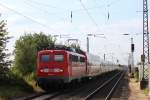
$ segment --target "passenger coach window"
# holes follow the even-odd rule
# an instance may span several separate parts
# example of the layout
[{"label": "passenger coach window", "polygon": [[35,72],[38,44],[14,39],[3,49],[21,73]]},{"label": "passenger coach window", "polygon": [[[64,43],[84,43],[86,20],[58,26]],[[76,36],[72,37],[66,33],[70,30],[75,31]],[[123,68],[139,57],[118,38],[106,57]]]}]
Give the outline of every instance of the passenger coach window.
[{"label": "passenger coach window", "polygon": [[49,60],[49,55],[42,55],[41,57],[41,61],[44,62],[48,62]]},{"label": "passenger coach window", "polygon": [[80,57],[80,62],[85,62],[85,61],[84,57]]},{"label": "passenger coach window", "polygon": [[78,62],[78,56],[73,55],[72,58],[73,63],[74,62]]},{"label": "passenger coach window", "polygon": [[59,62],[63,62],[64,60],[64,55],[55,55],[54,57],[54,61]]},{"label": "passenger coach window", "polygon": [[73,55],[69,55],[71,56],[69,57],[72,62],[78,62],[79,60],[78,61],[78,56]]}]

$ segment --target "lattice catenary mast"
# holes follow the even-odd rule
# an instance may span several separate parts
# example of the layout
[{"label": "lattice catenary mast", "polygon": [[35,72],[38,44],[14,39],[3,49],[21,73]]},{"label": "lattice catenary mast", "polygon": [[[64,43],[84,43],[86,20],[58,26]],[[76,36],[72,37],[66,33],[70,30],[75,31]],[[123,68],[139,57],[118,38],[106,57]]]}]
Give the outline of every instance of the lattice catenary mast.
[{"label": "lattice catenary mast", "polygon": [[143,73],[142,77],[143,75],[141,82],[140,86],[142,87],[140,88],[146,87],[146,86],[148,82],[148,78],[149,72],[148,71],[149,57],[149,38],[148,23],[148,5],[147,0],[143,0],[143,53],[142,57],[143,61],[142,59],[143,63]]}]

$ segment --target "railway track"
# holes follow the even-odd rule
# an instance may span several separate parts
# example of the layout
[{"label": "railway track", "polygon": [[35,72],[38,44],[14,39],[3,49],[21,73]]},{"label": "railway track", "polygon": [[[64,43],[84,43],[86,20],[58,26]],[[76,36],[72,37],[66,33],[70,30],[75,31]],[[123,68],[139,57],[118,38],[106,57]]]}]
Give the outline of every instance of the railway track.
[{"label": "railway track", "polygon": [[[86,83],[83,83],[79,85],[77,85],[72,88],[72,87],[62,90],[56,91],[57,92],[47,93],[43,93],[39,95],[24,99],[20,99],[23,100],[90,100],[94,98],[94,99],[97,98],[104,100],[109,100],[109,98],[110,98],[115,88],[119,82],[119,76],[121,81],[121,77],[123,77],[123,76],[122,72],[116,71],[115,72],[111,72],[100,76],[100,77],[94,79]],[[105,95],[105,94],[109,94],[110,95]],[[105,91],[103,90],[107,90],[107,92]],[[104,98],[108,98],[108,99],[104,99]],[[116,81],[113,80],[118,80]],[[107,85],[108,87],[105,86]],[[115,77],[112,77],[113,76]],[[108,88],[110,89],[107,89]]]},{"label": "railway track", "polygon": [[65,92],[67,91],[57,91],[59,92],[55,92],[49,93],[47,92],[36,94],[26,97],[19,99],[15,99],[18,100],[51,100],[49,99],[54,98],[60,95]]},{"label": "railway track", "polygon": [[125,70],[124,72],[120,72],[118,73],[110,79],[101,85],[96,89],[84,98],[84,100],[98,99],[99,97],[99,100],[101,99],[104,100],[110,100],[114,92],[114,91],[121,80],[125,74]]}]

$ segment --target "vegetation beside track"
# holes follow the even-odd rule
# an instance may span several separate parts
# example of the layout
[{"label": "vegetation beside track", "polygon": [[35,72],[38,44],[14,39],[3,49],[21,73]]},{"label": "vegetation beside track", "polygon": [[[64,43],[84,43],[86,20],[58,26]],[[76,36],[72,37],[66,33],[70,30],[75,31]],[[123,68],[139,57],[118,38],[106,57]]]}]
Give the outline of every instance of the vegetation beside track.
[{"label": "vegetation beside track", "polygon": [[17,76],[13,74],[11,74],[11,77],[6,78],[8,79],[3,80],[1,84],[0,85],[0,98],[3,99],[7,99],[14,98],[19,96],[24,95],[28,93],[32,93],[33,91],[33,90],[32,86],[28,85],[28,83],[24,81],[24,79]]},{"label": "vegetation beside track", "polygon": [[0,100],[9,100],[15,98],[23,97],[27,95],[29,95],[33,93],[42,92],[42,89],[40,87],[36,86],[36,79],[35,81],[32,74],[31,74],[27,76],[21,77],[19,77],[19,76],[12,73],[11,73],[10,77],[7,79],[2,81],[4,82],[0,83]]},{"label": "vegetation beside track", "polygon": [[[6,21],[2,20],[1,22],[0,20],[0,100],[6,100],[4,99],[12,100],[10,99],[33,93],[34,92],[43,91],[38,87],[36,85],[36,76],[35,72],[36,66],[36,56],[38,51],[38,47],[42,46],[43,44],[46,45],[53,45],[55,41],[56,40],[49,35],[46,35],[43,33],[42,32],[38,33],[26,33],[17,40],[15,46],[15,50],[10,53],[8,53],[8,49],[6,49],[6,46],[9,41],[10,38],[11,40],[11,37],[8,37],[9,33],[7,30],[6,25]],[[14,56],[14,60],[10,59],[10,56]]]}]

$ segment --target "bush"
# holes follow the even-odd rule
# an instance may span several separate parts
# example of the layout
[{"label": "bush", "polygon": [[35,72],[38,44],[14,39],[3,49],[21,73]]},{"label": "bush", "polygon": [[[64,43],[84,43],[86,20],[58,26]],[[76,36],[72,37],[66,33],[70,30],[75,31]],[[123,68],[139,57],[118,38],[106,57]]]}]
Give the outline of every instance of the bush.
[{"label": "bush", "polygon": [[135,71],[134,76],[137,82],[139,81],[139,72],[138,68],[135,68]]},{"label": "bush", "polygon": [[37,56],[38,48],[39,47],[43,45],[53,45],[54,43],[54,41],[52,37],[50,36],[48,36],[42,33],[36,34],[38,33],[33,33],[35,34],[25,34],[25,35],[20,37],[16,42],[15,47],[15,57],[14,66],[16,71],[14,71],[18,73],[23,76],[24,76],[28,75],[32,73],[35,73],[36,67],[36,60]]}]

